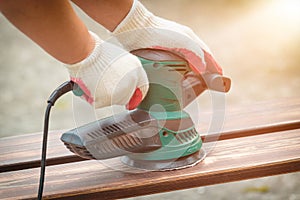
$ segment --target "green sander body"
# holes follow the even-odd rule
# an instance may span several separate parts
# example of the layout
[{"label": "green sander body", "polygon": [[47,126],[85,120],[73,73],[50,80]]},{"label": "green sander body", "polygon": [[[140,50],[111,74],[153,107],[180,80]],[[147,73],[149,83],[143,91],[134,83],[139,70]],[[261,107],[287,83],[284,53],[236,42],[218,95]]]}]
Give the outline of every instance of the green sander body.
[{"label": "green sander body", "polygon": [[202,141],[189,114],[183,110],[189,104],[197,97],[206,90],[209,89],[221,92],[227,92],[230,88],[230,79],[217,74],[196,74],[189,66],[188,62],[178,55],[165,50],[145,49],[140,49],[132,52],[135,55],[139,57],[146,72],[149,80],[149,90],[147,95],[138,108],[132,111],[128,111],[99,120],[66,132],[62,135],[61,139],[70,151],[84,158],[100,160],[117,157],[121,157],[122,162],[133,167],[150,170],[167,170],[183,168],[193,165],[201,161],[205,156],[205,152],[202,147]]}]

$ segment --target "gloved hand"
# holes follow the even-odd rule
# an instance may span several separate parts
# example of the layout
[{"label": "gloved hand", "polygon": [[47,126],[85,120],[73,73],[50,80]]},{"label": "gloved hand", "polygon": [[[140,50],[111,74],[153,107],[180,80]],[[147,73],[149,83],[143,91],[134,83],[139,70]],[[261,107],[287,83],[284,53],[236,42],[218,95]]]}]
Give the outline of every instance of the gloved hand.
[{"label": "gloved hand", "polygon": [[137,57],[129,53],[117,46],[107,42],[102,41],[98,36],[91,32],[90,33],[95,41],[95,46],[93,51],[87,58],[80,62],[72,65],[66,65],[72,80],[79,85],[79,86],[84,93],[80,96],[85,100],[96,108],[101,108],[113,105],[126,105],[127,109],[134,109],[142,100],[146,95],[148,88],[148,82],[147,75]]},{"label": "gloved hand", "polygon": [[207,72],[222,74],[222,70],[213,57],[209,49],[190,28],[168,20],[155,16],[144,7],[138,0],[134,0],[131,10],[119,25],[115,29],[112,33],[124,47],[128,51],[144,48],[164,49],[178,54],[185,58],[194,72],[201,74]]}]

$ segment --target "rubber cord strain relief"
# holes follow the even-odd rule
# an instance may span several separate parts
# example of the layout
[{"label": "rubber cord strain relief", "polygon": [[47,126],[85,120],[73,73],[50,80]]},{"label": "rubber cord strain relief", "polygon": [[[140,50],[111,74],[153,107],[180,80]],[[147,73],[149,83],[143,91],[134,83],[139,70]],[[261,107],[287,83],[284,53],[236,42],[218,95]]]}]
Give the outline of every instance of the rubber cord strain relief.
[{"label": "rubber cord strain relief", "polygon": [[63,95],[64,94],[68,92],[73,90],[73,89],[76,84],[72,81],[67,81],[65,82],[58,87],[58,88],[54,90],[48,99],[48,101],[47,102],[52,104],[52,106],[53,106],[57,99]]}]

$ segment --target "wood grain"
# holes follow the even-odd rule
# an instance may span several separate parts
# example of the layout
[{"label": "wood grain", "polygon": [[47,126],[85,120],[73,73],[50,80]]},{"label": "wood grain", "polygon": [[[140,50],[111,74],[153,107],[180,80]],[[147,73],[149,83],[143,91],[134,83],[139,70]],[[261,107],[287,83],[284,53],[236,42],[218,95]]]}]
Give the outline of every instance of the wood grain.
[{"label": "wood grain", "polygon": [[[46,173],[45,191],[44,194],[47,199],[113,199],[164,192],[226,182],[235,181],[266,176],[291,172],[300,171],[300,129],[293,130],[261,135],[219,141],[214,149],[208,155],[204,161],[193,167],[186,169],[162,172],[154,172],[134,171],[122,165],[118,159],[109,160],[105,162],[91,161],[85,161],[48,167]],[[36,197],[39,173],[39,168],[11,172],[1,173],[0,180],[0,199],[33,199]]]},{"label": "wood grain", "polygon": [[[207,130],[209,129],[211,112],[204,112],[200,113],[202,119],[207,119],[201,121],[199,128],[203,138],[204,142],[209,142],[214,141],[254,135],[272,133],[278,131],[290,130],[300,128],[300,97],[296,98],[288,98],[256,103],[251,105],[246,105],[237,107],[227,108],[224,124],[223,128],[221,132],[207,134]],[[37,133],[33,134],[25,135],[14,137],[0,138],[0,173],[9,171],[26,169],[40,166],[40,160],[42,133]],[[67,150],[59,138],[64,131],[51,131],[49,135],[48,151],[47,158],[48,158],[47,165],[53,165],[72,162],[82,161],[83,159],[74,155]]]}]

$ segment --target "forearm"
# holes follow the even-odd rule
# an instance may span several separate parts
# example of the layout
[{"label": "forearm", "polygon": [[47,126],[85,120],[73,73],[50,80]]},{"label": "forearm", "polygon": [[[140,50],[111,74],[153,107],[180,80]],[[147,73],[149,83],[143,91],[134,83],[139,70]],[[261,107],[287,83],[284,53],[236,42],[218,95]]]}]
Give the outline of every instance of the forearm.
[{"label": "forearm", "polygon": [[2,13],[10,22],[31,39],[56,59],[62,62],[72,64],[84,59],[93,49],[93,41],[89,34],[87,29],[80,19],[78,18],[68,0],[42,0],[44,1],[36,0],[2,0],[0,3],[0,9]]},{"label": "forearm", "polygon": [[133,0],[71,0],[77,5],[92,18],[100,24],[110,31],[113,31],[117,26],[123,20],[130,10],[133,2]]}]

